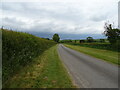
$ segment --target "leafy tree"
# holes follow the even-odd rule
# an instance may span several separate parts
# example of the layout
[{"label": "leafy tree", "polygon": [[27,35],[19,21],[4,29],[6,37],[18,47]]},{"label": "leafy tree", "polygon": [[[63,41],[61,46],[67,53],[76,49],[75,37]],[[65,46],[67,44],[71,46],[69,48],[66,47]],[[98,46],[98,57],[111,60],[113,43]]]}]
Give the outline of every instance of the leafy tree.
[{"label": "leafy tree", "polygon": [[53,39],[55,42],[59,42],[60,38],[58,34],[54,34],[53,37]]},{"label": "leafy tree", "polygon": [[105,39],[100,39],[101,44],[102,43],[105,42]]},{"label": "leafy tree", "polygon": [[75,44],[77,41],[78,40],[75,40]]},{"label": "leafy tree", "polygon": [[87,37],[87,42],[93,42],[95,40],[91,37]]},{"label": "leafy tree", "polygon": [[105,30],[104,33],[106,37],[107,35],[107,38],[111,44],[116,44],[117,42],[120,38],[120,29],[115,28],[117,29],[112,28],[112,24],[105,23],[105,27],[104,25]]},{"label": "leafy tree", "polygon": [[85,43],[85,40],[80,40],[79,42],[81,43]]}]

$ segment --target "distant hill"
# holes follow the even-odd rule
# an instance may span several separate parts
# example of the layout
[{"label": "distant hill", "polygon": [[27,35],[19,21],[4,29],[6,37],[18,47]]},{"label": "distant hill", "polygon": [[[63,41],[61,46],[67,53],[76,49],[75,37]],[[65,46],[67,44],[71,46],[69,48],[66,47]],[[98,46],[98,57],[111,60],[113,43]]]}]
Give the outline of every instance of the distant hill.
[{"label": "distant hill", "polygon": [[[77,40],[81,39],[85,39],[90,36],[94,38],[95,39],[107,38],[103,35],[101,34],[66,34],[58,33],[60,37],[61,40],[68,39],[72,39],[73,40],[77,39]],[[27,32],[29,33],[39,37],[46,38],[50,38],[51,39],[53,35],[53,33],[49,33],[45,32],[47,33],[39,32]]]}]

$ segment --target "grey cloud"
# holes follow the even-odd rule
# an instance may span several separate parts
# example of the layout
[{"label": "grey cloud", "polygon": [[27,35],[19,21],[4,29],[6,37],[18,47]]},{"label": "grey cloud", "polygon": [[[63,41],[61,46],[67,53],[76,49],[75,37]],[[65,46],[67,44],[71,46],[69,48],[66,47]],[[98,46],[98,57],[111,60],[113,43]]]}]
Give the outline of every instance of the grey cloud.
[{"label": "grey cloud", "polygon": [[[11,11],[11,14],[16,14],[32,18],[38,18],[45,17],[56,18],[61,20],[65,20],[73,22],[73,21],[76,22],[76,21],[78,22],[82,21],[84,15],[81,13],[82,11],[80,12],[73,7],[72,8],[71,3],[67,3],[70,5],[66,6],[62,6],[65,4],[60,3],[59,5],[58,2],[56,6],[55,4],[57,3],[52,4],[48,3],[48,6],[46,3],[45,6],[40,3],[38,4],[32,3],[34,4],[30,3],[25,4],[27,3],[10,3],[8,4],[4,3],[3,6],[4,13],[8,13],[8,12],[10,13]],[[55,8],[55,10],[51,10],[51,8]],[[35,5],[38,7],[40,8],[35,8]]]},{"label": "grey cloud", "polygon": [[6,17],[4,18],[3,19],[3,23],[9,23],[13,24],[14,23],[15,24],[22,25],[26,24],[24,22],[20,21],[15,18],[10,18]]},{"label": "grey cloud", "polygon": [[16,19],[17,18],[12,18],[4,17],[6,18],[2,18],[2,26],[6,27],[4,28],[17,29],[23,29],[21,28],[24,24],[25,26],[25,23],[21,21]]},{"label": "grey cloud", "polygon": [[106,15],[93,16],[92,18],[89,18],[93,21],[98,22],[103,21],[108,19],[108,15],[107,17],[108,14],[104,14]]},{"label": "grey cloud", "polygon": [[25,3],[18,3],[14,2],[11,2],[7,3],[2,3],[2,8],[3,10],[15,12],[15,11],[18,12],[24,10],[25,6]]},{"label": "grey cloud", "polygon": [[[97,8],[95,8],[100,6],[94,4],[94,5],[81,1],[81,3],[66,3],[59,2],[54,3],[48,2],[41,3],[43,2],[37,3],[31,3],[27,2],[21,3],[3,3],[3,7],[2,8],[4,12],[3,17],[3,19],[4,25],[13,27],[14,28],[19,27],[24,31],[29,31],[46,32],[51,32],[70,33],[94,33],[94,31],[95,29],[97,33],[101,33],[100,27],[103,27],[103,25],[102,21],[104,21],[108,19],[111,19],[111,16],[115,18],[114,16],[118,13],[113,9],[117,7],[115,6],[114,6],[108,9],[107,6],[105,6],[101,3],[100,2],[101,6],[99,7],[104,6],[105,8],[104,10],[100,10]],[[27,21],[29,22],[24,22],[24,18],[29,20]],[[111,12],[111,10],[114,10],[114,13]],[[113,2],[109,2],[110,5]],[[108,14],[108,13],[105,12],[109,12],[109,17]],[[19,19],[17,18],[21,18],[21,20]],[[90,10],[95,9],[92,11]],[[84,4],[83,6],[83,2],[84,2]],[[46,19],[46,23],[45,21]],[[85,8],[86,7],[88,8]],[[29,23],[30,22],[32,23]]]}]

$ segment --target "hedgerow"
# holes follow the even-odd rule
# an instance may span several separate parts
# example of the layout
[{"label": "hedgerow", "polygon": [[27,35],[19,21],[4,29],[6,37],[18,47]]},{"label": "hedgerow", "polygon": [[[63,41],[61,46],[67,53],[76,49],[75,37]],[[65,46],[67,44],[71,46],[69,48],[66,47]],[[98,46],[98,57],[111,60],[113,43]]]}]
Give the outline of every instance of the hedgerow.
[{"label": "hedgerow", "polygon": [[9,30],[2,29],[2,80],[4,84],[9,78],[10,78],[23,67],[31,62],[32,60],[43,52],[50,47],[56,44],[54,41],[43,39],[32,35],[27,33],[11,31]]},{"label": "hedgerow", "polygon": [[120,45],[115,45],[114,46],[109,43],[81,43],[83,44],[77,43],[67,43],[69,44],[76,45],[80,46],[93,48],[100,49],[109,50],[117,52],[120,52],[119,46],[120,46]]}]

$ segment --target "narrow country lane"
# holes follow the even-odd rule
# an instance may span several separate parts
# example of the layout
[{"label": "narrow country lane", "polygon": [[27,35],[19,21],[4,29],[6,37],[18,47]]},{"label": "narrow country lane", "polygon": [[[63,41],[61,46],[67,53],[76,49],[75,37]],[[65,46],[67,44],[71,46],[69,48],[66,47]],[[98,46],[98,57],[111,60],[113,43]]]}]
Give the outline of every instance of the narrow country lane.
[{"label": "narrow country lane", "polygon": [[102,60],[97,59],[90,56],[76,51],[66,47],[64,45],[60,44],[59,43],[58,50],[58,51],[60,58],[64,64],[71,76],[76,85],[81,88],[118,88],[118,66],[116,65],[111,64],[106,62]]}]

